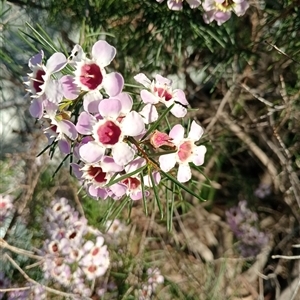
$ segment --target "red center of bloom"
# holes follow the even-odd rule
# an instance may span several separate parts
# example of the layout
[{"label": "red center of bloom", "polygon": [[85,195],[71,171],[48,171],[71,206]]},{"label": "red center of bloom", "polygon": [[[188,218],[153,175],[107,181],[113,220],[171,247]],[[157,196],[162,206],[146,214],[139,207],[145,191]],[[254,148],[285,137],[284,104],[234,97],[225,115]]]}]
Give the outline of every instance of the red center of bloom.
[{"label": "red center of bloom", "polygon": [[5,204],[7,203],[3,201],[2,203],[0,200],[0,209],[5,209],[7,205]]},{"label": "red center of bloom", "polygon": [[92,252],[91,254],[94,256],[96,256],[99,252],[99,248],[95,248]]},{"label": "red center of bloom", "polygon": [[127,189],[133,190],[137,189],[140,185],[140,181],[136,178],[131,177],[127,178],[122,182],[129,188]]},{"label": "red center of bloom", "polygon": [[192,154],[192,150],[193,146],[191,141],[185,141],[179,146],[178,155],[179,159],[181,162],[185,162]]},{"label": "red center of bloom", "polygon": [[77,235],[77,233],[75,231],[73,232],[69,235],[69,239],[74,239]]},{"label": "red center of bloom", "polygon": [[114,145],[117,143],[118,143],[121,133],[121,129],[115,123],[111,121],[107,121],[97,129],[98,140],[104,145]]},{"label": "red center of bloom", "polygon": [[93,177],[94,181],[96,181],[98,183],[104,183],[106,182],[105,175],[106,177],[106,173],[102,171],[102,168],[100,167],[96,167],[90,166],[88,170],[88,174]]},{"label": "red center of bloom", "polygon": [[41,86],[42,85],[44,84],[44,80],[43,80],[42,76],[45,75],[45,71],[43,70],[38,70],[36,73],[35,77],[33,81],[33,88],[35,89],[36,93],[40,92],[42,91]]},{"label": "red center of bloom", "polygon": [[169,93],[168,93],[166,89],[159,87],[160,88],[154,87],[154,91],[158,93],[158,96],[165,99],[165,101],[168,101],[172,99],[172,95]]},{"label": "red center of bloom", "polygon": [[52,248],[52,250],[54,253],[58,251],[58,246],[55,242],[55,244],[53,244],[51,248]]},{"label": "red center of bloom", "polygon": [[91,273],[95,273],[95,272],[97,269],[98,268],[94,265],[92,265],[88,267],[88,271]]},{"label": "red center of bloom", "polygon": [[96,64],[87,64],[81,67],[81,69],[80,82],[84,85],[90,90],[94,90],[102,83],[103,79],[103,75],[102,75],[100,67]]}]

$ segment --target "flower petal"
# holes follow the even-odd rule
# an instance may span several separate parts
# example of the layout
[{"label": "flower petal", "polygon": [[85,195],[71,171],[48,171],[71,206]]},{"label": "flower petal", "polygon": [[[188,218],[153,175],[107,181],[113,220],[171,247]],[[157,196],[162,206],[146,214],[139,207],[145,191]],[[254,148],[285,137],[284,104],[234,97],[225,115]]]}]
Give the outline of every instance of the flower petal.
[{"label": "flower petal", "polygon": [[145,129],[145,125],[143,119],[140,114],[139,114],[135,111],[131,111],[133,112],[128,113],[126,117],[123,119],[121,124],[123,133],[128,136],[137,136],[142,133]]},{"label": "flower petal", "polygon": [[159,101],[157,97],[150,92],[146,90],[142,90],[140,94],[141,97],[144,103],[157,104]]},{"label": "flower petal", "polygon": [[83,145],[79,148],[79,153],[82,159],[86,162],[91,163],[95,163],[101,160],[101,159],[104,155],[105,151],[105,148],[101,147],[100,145],[93,141]]},{"label": "flower petal", "polygon": [[99,113],[98,106],[99,108],[99,103],[102,101],[103,97],[101,93],[100,94],[98,90],[94,91],[91,91],[84,95],[83,100],[83,106],[84,110],[90,113],[96,114]]},{"label": "flower petal", "polygon": [[88,191],[89,195],[95,198],[106,199],[108,195],[107,189],[99,188],[93,185],[90,185],[88,189]]},{"label": "flower petal", "polygon": [[76,129],[78,133],[86,135],[88,135],[92,134],[93,126],[96,122],[95,118],[93,116],[86,112],[82,112],[79,116],[78,121],[76,125]]},{"label": "flower petal", "polygon": [[206,151],[207,151],[206,147],[204,145],[200,145],[202,146],[199,146],[195,149],[194,156],[192,160],[195,165],[198,166],[202,165],[204,163],[204,159]]},{"label": "flower petal", "polygon": [[43,116],[43,101],[40,99],[33,99],[29,108],[29,111],[32,117],[39,119]]},{"label": "flower petal", "polygon": [[198,141],[202,136],[204,131],[203,128],[194,121],[193,121],[191,125],[190,131],[188,135],[188,138],[194,141]]},{"label": "flower petal", "polygon": [[124,92],[123,92],[114,97],[114,98],[119,100],[121,102],[122,106],[121,114],[125,115],[131,111],[133,103],[133,101],[131,97],[128,93]]},{"label": "flower petal", "polygon": [[104,117],[111,117],[115,119],[117,119],[120,114],[120,112],[122,108],[121,102],[119,100],[115,99],[109,99],[109,98],[101,101],[98,107],[99,107],[99,113]]},{"label": "flower petal", "polygon": [[76,127],[71,121],[67,120],[62,120],[61,122],[60,120],[58,124],[62,132],[63,133],[69,138],[72,140],[74,140],[78,137],[78,133],[77,132]]},{"label": "flower petal", "polygon": [[176,153],[173,153],[169,154],[161,155],[159,158],[160,167],[164,172],[168,172],[169,171],[175,166],[176,162]]},{"label": "flower petal", "polygon": [[127,186],[123,184],[119,183],[115,183],[117,184],[112,185],[109,187],[110,189],[117,198],[119,198],[126,194],[127,188]]},{"label": "flower petal", "polygon": [[81,169],[80,165],[79,165],[75,163],[71,163],[72,170],[74,174],[77,179],[81,180],[83,173],[81,170]]},{"label": "flower petal", "polygon": [[71,146],[68,140],[64,139],[60,139],[59,141],[58,139],[58,146],[60,151],[64,154],[69,154],[71,151]]},{"label": "flower petal", "polygon": [[116,163],[121,166],[125,165],[128,163],[133,160],[135,154],[135,150],[128,145],[128,144],[121,142],[117,144],[112,148],[112,155]]},{"label": "flower petal", "polygon": [[183,140],[184,136],[184,129],[182,125],[178,124],[171,129],[169,135],[173,140],[172,142],[176,145],[177,145]]},{"label": "flower petal", "polygon": [[61,84],[63,91],[63,95],[66,99],[71,100],[73,100],[77,98],[80,93],[80,88],[76,85],[74,81],[74,77],[70,75],[65,75],[59,80]]},{"label": "flower petal", "polygon": [[105,67],[109,65],[114,58],[116,54],[116,49],[105,41],[103,40],[99,40],[93,45],[92,50],[92,57],[97,60],[97,64],[98,63],[103,67]]},{"label": "flower petal", "polygon": [[30,69],[31,69],[36,66],[42,64],[42,60],[44,56],[44,54],[43,50],[39,50],[41,51],[29,59],[28,65]]},{"label": "flower petal", "polygon": [[146,160],[143,158],[137,158],[135,159],[128,164],[125,168],[126,173],[130,173],[135,171],[140,168],[146,164]]},{"label": "flower petal", "polygon": [[172,84],[172,80],[164,77],[158,74],[155,77],[156,82],[163,86],[168,85],[166,86],[171,86]]},{"label": "flower petal", "polygon": [[150,104],[146,104],[142,110],[141,109],[140,113],[144,118],[144,123],[147,124],[154,122],[158,119],[158,114],[157,110],[155,106],[149,103]]},{"label": "flower petal", "polygon": [[47,72],[47,73],[51,74],[59,71],[65,67],[67,63],[67,60],[64,54],[59,52],[55,53],[48,59],[46,66]]},{"label": "flower petal", "polygon": [[187,100],[184,92],[180,89],[176,89],[176,91],[175,89],[173,94],[175,98],[176,96],[176,101],[180,103],[185,106],[189,105],[188,101]]},{"label": "flower petal", "polygon": [[44,92],[47,99],[51,102],[55,104],[59,104],[63,98],[63,90],[60,82],[55,80],[50,79],[48,80],[40,87],[44,88]]},{"label": "flower petal", "polygon": [[201,3],[201,1],[199,0],[187,0],[188,3],[191,9],[192,8],[193,9],[198,7]]},{"label": "flower petal", "polygon": [[137,82],[141,84],[147,88],[149,88],[151,84],[151,83],[150,79],[147,78],[145,74],[141,73],[140,73],[135,76],[134,77],[134,78]]},{"label": "flower petal", "polygon": [[123,171],[124,167],[117,164],[115,162],[113,158],[109,156],[105,156],[102,160],[101,162],[101,166],[104,172],[119,172]]},{"label": "flower petal", "polygon": [[115,96],[119,94],[122,90],[124,86],[124,81],[123,76],[119,73],[115,72],[111,72],[113,73],[106,74],[104,78],[103,79],[102,85],[105,90],[109,96]]},{"label": "flower petal", "polygon": [[183,106],[179,104],[175,103],[173,107],[170,112],[176,117],[179,118],[183,118],[187,113],[187,109]]},{"label": "flower petal", "polygon": [[191,178],[191,170],[189,165],[187,164],[180,164],[178,170],[177,176],[177,180],[182,183],[189,181]]}]

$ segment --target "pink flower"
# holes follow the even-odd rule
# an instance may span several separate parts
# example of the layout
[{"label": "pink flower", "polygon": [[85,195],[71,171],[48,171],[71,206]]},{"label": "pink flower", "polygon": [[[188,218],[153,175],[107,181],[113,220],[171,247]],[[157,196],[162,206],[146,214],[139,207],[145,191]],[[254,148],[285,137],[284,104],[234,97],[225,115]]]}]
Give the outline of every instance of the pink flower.
[{"label": "pink flower", "polygon": [[202,145],[197,147],[194,143],[202,137],[203,131],[202,127],[198,125],[194,120],[191,125],[191,128],[187,138],[184,138],[184,128],[179,124],[174,126],[168,135],[174,140],[172,141],[177,147],[177,151],[174,153],[162,155],[159,157],[159,161],[161,169],[165,172],[167,172],[172,169],[177,162],[179,165],[177,177],[179,182],[188,182],[191,178],[191,170],[189,164],[192,161],[197,167],[203,164],[206,151],[206,147]]},{"label": "pink flower", "polygon": [[[48,137],[48,142],[50,145],[54,141],[58,141],[58,146],[61,152],[68,155],[71,151],[71,141],[77,140],[78,134],[75,126],[69,119],[69,115],[65,112],[56,113],[56,110],[48,110],[48,114],[44,115],[45,118],[49,118],[50,126],[46,127],[44,130],[45,135]],[[45,108],[47,109],[47,104]]]},{"label": "pink flower", "polygon": [[160,75],[156,75],[154,80],[151,82],[142,72],[133,78],[151,91],[143,89],[140,94],[143,102],[147,104],[144,108],[140,113],[144,118],[146,124],[156,121],[158,117],[157,111],[154,105],[159,103],[163,103],[167,108],[174,104],[173,109],[172,107],[171,112],[176,118],[181,118],[185,116],[187,112],[186,106],[188,105],[185,95],[183,91],[179,89],[172,89],[172,80],[165,78]]},{"label": "pink flower", "polygon": [[237,16],[241,16],[244,15],[246,11],[249,7],[249,3],[245,0],[205,0],[202,4],[203,8],[205,12],[203,16],[204,20],[206,23],[210,23],[216,20],[219,26],[231,18],[231,12],[234,11]]},{"label": "pink flower", "polygon": [[[73,55],[72,62],[76,64],[75,77],[74,82],[84,91],[92,91],[104,89],[106,93],[110,96],[114,96],[118,94],[123,90],[124,80],[121,74],[114,72],[110,73],[106,73],[105,67],[109,65],[115,56],[116,54],[116,49],[105,41],[99,40],[93,45],[92,50],[92,59],[87,58],[81,47],[78,45],[75,46],[75,51],[72,51]],[[73,85],[70,83],[70,87]],[[76,51],[77,55],[75,56]]]},{"label": "pink flower", "polygon": [[[143,196],[142,185],[140,177],[140,172],[133,175],[110,187],[111,190],[115,195],[122,196],[125,194],[129,196],[133,200],[140,200]],[[136,158],[129,163],[125,168],[125,172],[128,174],[134,172],[138,170],[142,167],[145,166],[146,162],[144,158]],[[145,176],[143,176],[144,185],[150,187],[153,185],[148,175]],[[157,172],[153,172],[154,181],[157,185],[160,181],[160,174]],[[145,197],[149,196],[149,191],[145,191]]]},{"label": "pink flower", "polygon": [[88,163],[95,163],[101,160],[101,159],[105,154],[105,149],[111,149],[112,156],[114,159],[115,163],[121,166],[125,165],[133,159],[135,151],[128,143],[124,142],[124,138],[128,136],[133,137],[137,136],[145,131],[145,125],[141,116],[135,111],[128,112],[131,108],[132,104],[129,104],[116,98],[112,98],[102,100],[99,105],[99,113],[103,118],[98,120],[93,116],[85,111],[79,117],[76,127],[79,133],[86,134],[92,134],[93,140],[81,146],[79,152],[82,159]]},{"label": "pink flower", "polygon": [[104,245],[104,240],[102,236],[97,236],[95,245],[91,240],[86,242],[83,247],[86,253],[79,263],[83,270],[83,271],[88,279],[91,280],[104,275],[109,266],[110,262],[108,250],[106,245]]},{"label": "pink flower", "polygon": [[[182,6],[183,0],[168,0],[167,3],[169,9],[172,10],[177,11],[182,9]],[[200,5],[201,1],[199,0],[186,0],[191,8],[196,8]],[[160,3],[164,1],[165,0],[155,0]]]},{"label": "pink flower", "polygon": [[30,80],[24,83],[28,86],[27,90],[33,95],[30,97],[34,98],[29,109],[32,116],[37,118],[41,118],[43,113],[43,101],[49,101],[55,104],[59,104],[63,97],[62,87],[60,82],[51,78],[52,74],[56,73],[63,69],[67,65],[67,60],[64,54],[59,52],[54,54],[50,57],[45,65],[43,65],[42,61],[44,57],[44,53],[41,49],[41,51],[30,59],[28,64],[33,73],[28,74]]}]

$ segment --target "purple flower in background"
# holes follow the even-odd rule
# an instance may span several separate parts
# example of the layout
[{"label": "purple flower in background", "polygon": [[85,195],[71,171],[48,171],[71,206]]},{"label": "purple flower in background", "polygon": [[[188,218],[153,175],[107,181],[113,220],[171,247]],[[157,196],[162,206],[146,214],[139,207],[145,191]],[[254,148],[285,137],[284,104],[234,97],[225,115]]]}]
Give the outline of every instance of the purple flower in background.
[{"label": "purple flower in background", "polygon": [[268,242],[268,237],[265,233],[261,232],[258,228],[258,217],[256,213],[251,211],[247,207],[247,203],[245,200],[239,202],[238,206],[233,207],[226,211],[226,218],[230,228],[239,242],[238,244],[238,248],[243,257],[247,257],[252,256],[256,256],[260,251]]},{"label": "purple flower in background", "polygon": [[230,19],[232,10],[237,16],[241,16],[244,15],[246,11],[249,7],[249,4],[247,0],[205,0],[202,4],[203,8],[205,12],[203,16],[205,23],[210,23],[214,21],[215,20],[219,26]]},{"label": "purple flower in background", "polygon": [[[168,0],[167,3],[169,9],[172,10],[177,11],[182,9],[183,7],[183,1],[185,0]],[[201,3],[201,1],[199,0],[186,0],[191,8],[193,9],[198,7]],[[161,3],[165,0],[156,0],[157,2]]]}]

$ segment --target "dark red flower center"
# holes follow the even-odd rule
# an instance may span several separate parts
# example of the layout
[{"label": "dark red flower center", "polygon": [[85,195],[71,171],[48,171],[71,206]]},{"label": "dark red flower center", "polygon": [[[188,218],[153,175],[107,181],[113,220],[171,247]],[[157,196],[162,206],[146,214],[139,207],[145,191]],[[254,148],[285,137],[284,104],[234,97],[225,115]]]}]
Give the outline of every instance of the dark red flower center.
[{"label": "dark red flower center", "polygon": [[131,177],[127,178],[122,182],[129,188],[127,189],[133,190],[137,189],[140,185],[140,181],[137,178]]},{"label": "dark red flower center", "polygon": [[154,91],[157,92],[158,96],[165,99],[165,101],[168,101],[172,99],[172,95],[169,93],[168,92],[166,89],[159,87],[160,88],[154,87]]},{"label": "dark red flower center", "polygon": [[35,78],[33,80],[33,88],[35,89],[36,93],[40,92],[42,91],[41,86],[42,85],[44,84],[44,78],[43,80],[42,76],[45,75],[45,71],[43,70],[38,70],[36,73]]},{"label": "dark red flower center", "polygon": [[234,1],[230,0],[226,0],[224,1],[222,2],[224,3],[219,4],[225,8],[228,8],[234,4]]},{"label": "dark red flower center", "polygon": [[100,67],[96,64],[87,64],[81,67],[81,69],[80,82],[84,85],[90,90],[94,90],[102,83],[103,79],[103,75],[102,75]]},{"label": "dark red flower center", "polygon": [[99,252],[99,248],[95,248],[92,252],[91,254],[94,256],[96,256]]},{"label": "dark red flower center", "polygon": [[97,269],[98,268],[94,265],[92,265],[88,267],[88,271],[91,273],[95,273],[95,272]]},{"label": "dark red flower center", "polygon": [[111,121],[107,121],[97,129],[98,140],[104,145],[114,145],[118,142],[121,135],[121,131],[120,127],[113,122]]},{"label": "dark red flower center", "polygon": [[101,167],[96,167],[90,166],[88,170],[88,174],[93,177],[94,181],[96,181],[98,183],[105,183],[106,181],[105,177],[106,175],[105,171],[104,173]]}]

